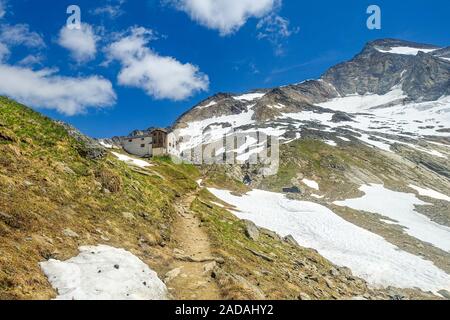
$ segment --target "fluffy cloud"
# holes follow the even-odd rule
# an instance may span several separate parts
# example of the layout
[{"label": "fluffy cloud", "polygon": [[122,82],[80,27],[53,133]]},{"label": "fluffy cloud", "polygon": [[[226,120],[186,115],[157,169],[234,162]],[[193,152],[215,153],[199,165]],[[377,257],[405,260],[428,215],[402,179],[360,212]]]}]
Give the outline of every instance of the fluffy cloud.
[{"label": "fluffy cloud", "polygon": [[283,41],[289,37],[293,34],[299,32],[299,28],[291,29],[290,26],[290,21],[276,14],[271,14],[261,19],[257,25],[257,29],[259,30],[258,39],[267,39],[271,42],[275,49],[275,55],[282,55],[284,52]]},{"label": "fluffy cloud", "polygon": [[124,12],[122,9],[122,5],[127,1],[125,0],[108,0],[106,5],[96,8],[90,11],[91,14],[96,15],[103,15],[108,17],[112,19],[114,19],[124,14]]},{"label": "fluffy cloud", "polygon": [[83,23],[80,29],[70,29],[65,26],[60,30],[58,41],[59,45],[69,50],[73,59],[80,63],[86,62],[94,59],[96,54],[97,50],[96,46],[97,38],[93,29],[89,24]]},{"label": "fluffy cloud", "polygon": [[[38,33],[30,31],[29,26],[25,24],[9,25],[4,23],[0,28],[0,95],[5,95],[36,108],[54,109],[63,114],[72,115],[85,112],[89,107],[98,108],[110,106],[116,102],[116,96],[110,81],[98,76],[80,77],[65,77],[57,74],[57,70],[51,69],[32,70],[30,66],[40,64],[44,57],[38,52],[46,46],[44,40]],[[8,65],[6,61],[10,54],[10,49],[15,46],[24,46],[28,48],[37,50],[37,53],[30,54],[20,61],[17,66]],[[83,47],[80,52],[87,52],[85,41],[76,40],[71,44]],[[84,32],[90,32],[85,27]]]},{"label": "fluffy cloud", "polygon": [[174,58],[161,56],[146,46],[153,37],[152,31],[142,28],[134,27],[127,34],[123,35],[116,41],[107,48],[106,53],[110,61],[115,60],[119,61],[122,67],[118,77],[119,84],[126,86],[141,88],[149,95],[159,99],[169,99],[177,101],[185,99],[197,92],[207,90],[209,85],[209,81],[208,76],[200,72],[198,67],[189,63],[183,64]]},{"label": "fluffy cloud", "polygon": [[0,43],[0,63],[1,63],[6,60],[9,56],[10,55],[10,51],[8,47],[2,43]]},{"label": "fluffy cloud", "polygon": [[0,94],[8,96],[25,104],[38,108],[56,109],[59,112],[70,116],[76,114],[85,112],[88,107],[92,107],[99,108],[113,105],[116,100],[116,95],[112,87],[111,82],[103,78],[96,76],[84,77],[66,77],[58,76],[55,70],[45,69],[37,71],[26,68],[0,64]]},{"label": "fluffy cloud", "polygon": [[35,49],[41,49],[45,47],[45,43],[42,37],[38,33],[30,31],[28,25],[24,24],[11,25],[7,24],[2,24],[0,27],[0,63],[1,63],[9,59],[11,53],[10,50],[12,47],[19,46],[24,46],[28,48]]},{"label": "fluffy cloud", "polygon": [[22,45],[31,48],[41,48],[45,47],[45,43],[42,37],[38,33],[30,31],[28,24],[20,24],[12,25],[4,24],[0,26],[0,42],[6,45],[13,46]]},{"label": "fluffy cloud", "polygon": [[233,33],[242,27],[247,21],[251,17],[261,18],[277,8],[280,4],[282,0],[168,0],[177,8],[187,13],[192,19],[209,28],[219,30],[222,35],[227,35]]}]

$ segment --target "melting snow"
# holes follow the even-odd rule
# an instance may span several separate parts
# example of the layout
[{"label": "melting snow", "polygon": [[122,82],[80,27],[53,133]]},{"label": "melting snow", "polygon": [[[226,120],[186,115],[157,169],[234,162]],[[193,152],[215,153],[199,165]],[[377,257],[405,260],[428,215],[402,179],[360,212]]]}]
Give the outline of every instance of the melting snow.
[{"label": "melting snow", "polygon": [[379,51],[383,53],[399,54],[404,55],[416,55],[420,52],[429,53],[437,50],[439,49],[428,49],[409,47],[394,47],[389,50],[376,49]]},{"label": "melting snow", "polygon": [[80,254],[72,259],[62,262],[54,259],[39,264],[52,285],[58,292],[57,300],[167,300],[167,289],[163,282],[158,278],[157,274],[138,258],[129,252],[124,250],[102,245],[80,247]]},{"label": "melting snow", "polygon": [[[317,130],[325,132],[335,133],[341,128],[355,133],[354,137],[369,145],[384,151],[396,152],[390,148],[393,143],[402,144],[421,152],[447,159],[448,155],[429,146],[418,146],[420,139],[426,136],[449,136],[448,132],[441,129],[450,127],[450,96],[445,96],[435,101],[416,103],[405,103],[406,96],[401,88],[395,87],[384,95],[371,94],[361,95],[352,95],[338,98],[319,104],[321,107],[333,110],[346,112],[352,114],[353,122],[336,123],[332,121],[334,113],[330,111],[319,112],[305,111],[294,113],[284,113],[271,123],[271,127],[245,130],[238,130],[244,126],[255,125],[254,114],[254,102],[248,102],[247,110],[239,114],[221,116],[200,121],[190,122],[187,127],[179,130],[180,136],[187,137],[180,144],[181,151],[192,149],[200,145],[217,142],[234,132],[253,132],[257,131],[264,132],[269,135],[281,137],[282,143],[288,143],[301,137],[300,130],[307,125],[312,131],[310,121],[320,126]],[[259,93],[235,97],[247,101],[259,98],[265,94]],[[239,154],[239,160],[245,161],[255,153],[251,150],[245,154]],[[288,131],[294,132],[297,128],[296,137],[288,139],[282,136]],[[336,146],[336,141],[326,141],[329,145]],[[351,141],[347,138],[338,137],[344,141]],[[253,145],[254,149],[259,149],[260,145]],[[271,106],[276,109],[282,105]],[[395,141],[392,136],[398,136]]]},{"label": "melting snow", "polygon": [[272,109],[282,109],[286,107],[286,106],[280,103],[279,103],[275,105],[269,105],[268,107]]},{"label": "melting snow", "polygon": [[364,192],[365,196],[355,199],[351,199],[335,202],[336,205],[349,207],[358,210],[379,214],[398,222],[398,224],[406,228],[404,232],[418,239],[431,244],[445,251],[450,252],[450,227],[438,224],[434,222],[427,217],[415,211],[415,205],[428,205],[419,199],[414,194],[397,192],[386,189],[383,185],[372,184],[363,186],[359,189]]},{"label": "melting snow", "polygon": [[111,144],[106,143],[104,140],[103,140],[99,140],[99,144],[108,149],[112,149],[115,147]]},{"label": "melting snow", "polygon": [[133,158],[126,155],[114,152],[111,153],[116,156],[119,160],[127,163],[128,164],[136,166],[143,168],[147,167],[152,166],[151,164],[143,160]]},{"label": "melting snow", "polygon": [[217,104],[217,102],[213,101],[212,101],[207,104],[203,106],[198,106],[197,109],[204,109],[208,108]]},{"label": "melting snow", "polygon": [[372,145],[372,146],[382,150],[390,152],[390,144],[385,142],[385,141],[377,137],[377,140],[374,140],[374,138],[367,134],[360,133],[360,137],[356,137],[360,140],[366,143],[367,144]]},{"label": "melting snow", "polygon": [[221,116],[207,119],[200,121],[190,122],[187,127],[179,130],[178,135],[186,138],[180,145],[180,150],[182,151],[192,149],[200,145],[217,141],[233,131],[233,129],[244,125],[252,124],[255,122],[252,118],[254,114],[253,105],[247,105],[247,111],[240,114],[235,115]]},{"label": "melting snow", "polygon": [[337,143],[335,141],[331,140],[325,140],[324,142],[329,145],[335,147],[337,146]]},{"label": "melting snow", "polygon": [[232,195],[229,191],[210,189],[212,193],[223,201],[235,206],[239,211],[234,212],[239,218],[250,220],[262,227],[273,230],[283,236],[292,235],[300,245],[318,250],[321,255],[338,265],[350,267],[356,275],[365,279],[370,283],[377,286],[392,286],[404,288],[412,288],[417,287],[427,291],[437,291],[450,288],[450,276],[429,261],[401,250],[381,237],[366,230],[354,225],[339,217],[326,207],[310,202],[290,200],[281,194],[257,190],[251,192],[241,197]]},{"label": "melting snow", "polygon": [[262,98],[265,94],[266,93],[249,93],[251,94],[246,94],[238,96],[235,96],[234,99],[242,101],[251,101]]},{"label": "melting snow", "polygon": [[356,94],[354,95],[349,95],[345,97],[337,98],[331,100],[318,105],[320,106],[334,110],[346,112],[361,112],[365,110],[368,110],[374,107],[401,100],[407,97],[401,89],[395,89],[383,95],[373,94],[360,95]]},{"label": "melting snow", "polygon": [[450,197],[431,189],[418,187],[410,184],[409,187],[410,187],[415,190],[419,193],[419,195],[428,197],[440,200],[444,200],[450,202]]},{"label": "melting snow", "polygon": [[310,180],[305,178],[305,179],[302,180],[303,183],[309,187],[318,191],[319,191],[319,185],[316,181]]}]

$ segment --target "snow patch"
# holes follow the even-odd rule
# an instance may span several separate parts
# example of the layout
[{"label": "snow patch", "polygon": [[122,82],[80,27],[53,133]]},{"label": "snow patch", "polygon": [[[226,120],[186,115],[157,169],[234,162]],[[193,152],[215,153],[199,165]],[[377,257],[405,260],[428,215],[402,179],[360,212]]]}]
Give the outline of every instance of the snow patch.
[{"label": "snow patch", "polygon": [[212,101],[207,104],[206,105],[197,107],[197,109],[204,109],[208,108],[217,104],[217,102],[213,101]]},{"label": "snow patch", "polygon": [[79,248],[81,254],[64,262],[52,259],[39,264],[52,285],[58,292],[57,300],[166,300],[168,295],[166,286],[158,277],[156,273],[138,258],[127,251],[103,245],[97,246],[85,246]]},{"label": "snow patch", "polygon": [[119,160],[131,165],[137,166],[143,168],[148,167],[153,165],[143,160],[138,159],[130,157],[126,155],[114,152],[111,153],[119,159]]},{"label": "snow patch", "polygon": [[390,152],[391,151],[390,146],[391,148],[390,144],[379,138],[377,137],[376,139],[378,140],[374,140],[372,136],[367,134],[360,133],[361,136],[357,138],[365,143],[382,150]]},{"label": "snow patch", "polygon": [[319,185],[316,181],[307,179],[306,178],[302,180],[303,183],[309,187],[318,191],[320,190]]},{"label": "snow patch", "polygon": [[380,52],[385,53],[395,54],[406,55],[411,55],[415,56],[416,55],[420,52],[429,53],[437,50],[439,49],[428,49],[409,47],[393,47],[389,50],[376,49]]},{"label": "snow patch", "polygon": [[354,209],[379,214],[392,220],[397,221],[399,225],[405,227],[405,232],[411,236],[423,241],[431,244],[445,251],[450,252],[450,228],[436,223],[427,217],[419,213],[415,209],[415,205],[429,205],[417,198],[415,194],[409,193],[396,192],[385,188],[383,185],[372,184],[361,186],[360,190],[365,193],[364,197],[333,202],[339,206],[345,206]]},{"label": "snow patch", "polygon": [[359,112],[390,103],[396,101],[402,100],[408,97],[405,94],[402,89],[398,88],[392,90],[384,95],[373,94],[359,95],[357,94],[345,96],[347,97],[336,98],[326,102],[318,104],[321,107],[339,111],[348,112]]},{"label": "snow patch", "polygon": [[431,189],[427,188],[423,188],[410,184],[409,187],[415,190],[419,193],[419,195],[428,197],[440,200],[444,200],[450,202],[450,197]]},{"label": "snow patch", "polygon": [[190,150],[202,144],[207,144],[219,140],[233,132],[233,129],[245,125],[252,124],[255,122],[252,118],[254,114],[253,105],[247,105],[247,110],[239,114],[215,117],[199,121],[189,122],[186,128],[179,129],[178,136],[186,137],[180,144],[180,151]]},{"label": "snow patch", "polygon": [[232,97],[236,100],[243,101],[254,101],[254,100],[262,98],[265,94],[266,93],[248,93],[250,94],[246,94],[238,96]]},{"label": "snow patch", "polygon": [[113,149],[114,147],[113,145],[106,142],[104,141],[106,140],[101,139],[97,141],[99,142],[99,144],[108,149]]},{"label": "snow patch", "polygon": [[286,106],[280,103],[273,105],[268,105],[269,108],[274,109],[282,109],[286,107]]},{"label": "snow patch", "polygon": [[365,279],[373,285],[383,287],[392,286],[402,288],[412,288],[417,287],[427,291],[437,292],[442,289],[450,289],[450,276],[429,261],[401,250],[381,237],[364,229],[354,225],[340,217],[324,206],[311,202],[290,200],[281,194],[259,190],[254,190],[241,197],[235,196],[229,191],[214,189],[208,189],[218,198],[236,207],[238,211],[233,212],[237,217],[253,221],[257,225],[274,231],[283,236],[292,235],[300,245],[318,250],[321,255],[338,265],[349,267],[358,276]]}]

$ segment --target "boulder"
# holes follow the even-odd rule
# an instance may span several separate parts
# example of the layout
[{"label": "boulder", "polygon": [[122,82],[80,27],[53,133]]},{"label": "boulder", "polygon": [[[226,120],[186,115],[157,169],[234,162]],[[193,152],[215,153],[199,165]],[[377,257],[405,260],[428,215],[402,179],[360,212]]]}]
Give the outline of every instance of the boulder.
[{"label": "boulder", "polygon": [[69,136],[70,136],[79,143],[78,150],[79,154],[84,157],[89,159],[94,160],[100,159],[105,157],[108,151],[97,141],[83,134],[78,130],[74,127],[68,124],[61,121],[56,122],[63,127],[67,132]]},{"label": "boulder", "polygon": [[282,189],[283,193],[291,193],[300,194],[302,193],[300,189],[296,186],[294,186],[292,187],[284,188]]},{"label": "boulder", "polygon": [[332,120],[331,121],[335,123],[344,122],[353,122],[353,121],[352,117],[348,114],[343,112],[337,112],[332,116]]},{"label": "boulder", "polygon": [[177,268],[170,271],[165,275],[165,283],[171,282],[174,279],[178,277],[181,273],[182,268],[180,267],[181,268]]},{"label": "boulder", "polygon": [[289,235],[285,237],[284,236],[283,241],[293,246],[299,246],[298,242],[295,239],[292,235]]},{"label": "boulder", "polygon": [[300,299],[298,300],[307,301],[312,300],[310,296],[308,294],[304,293],[300,293],[298,298]]},{"label": "boulder", "polygon": [[64,235],[71,238],[79,238],[79,235],[75,232],[68,228],[66,229],[64,229],[63,232]]},{"label": "boulder", "polygon": [[253,222],[248,220],[244,220],[245,228],[245,233],[248,238],[254,241],[258,241],[260,236],[260,233],[258,228]]}]

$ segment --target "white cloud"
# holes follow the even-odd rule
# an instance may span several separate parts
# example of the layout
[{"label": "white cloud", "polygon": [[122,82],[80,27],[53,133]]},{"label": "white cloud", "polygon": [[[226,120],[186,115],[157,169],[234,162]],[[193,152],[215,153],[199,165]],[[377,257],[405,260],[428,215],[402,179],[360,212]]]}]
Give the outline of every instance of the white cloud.
[{"label": "white cloud", "polygon": [[80,63],[86,62],[94,59],[96,54],[97,50],[96,46],[97,38],[93,29],[89,24],[83,23],[80,29],[70,29],[65,26],[60,30],[58,41],[59,45],[69,50],[73,59]]},{"label": "white cloud", "polygon": [[91,14],[96,15],[103,15],[108,17],[112,19],[114,19],[124,14],[124,12],[122,9],[122,5],[127,1],[125,0],[108,0],[106,5],[96,8],[90,11]]},{"label": "white cloud", "polygon": [[45,47],[45,43],[43,39],[38,33],[30,31],[28,25],[24,24],[11,25],[7,24],[2,24],[0,27],[0,63],[8,60],[11,54],[10,48],[17,46],[24,46],[28,48],[35,49],[41,49]]},{"label": "white cloud", "polygon": [[42,37],[38,33],[30,31],[28,24],[21,24],[11,25],[5,24],[0,26],[0,40],[4,45],[8,45],[15,46],[22,45],[31,48],[41,48],[45,47],[45,43]]},{"label": "white cloud", "polygon": [[192,19],[205,26],[211,29],[215,29],[220,31],[221,35],[228,35],[233,33],[242,27],[246,23],[248,19],[253,17],[260,18],[268,14],[275,9],[281,4],[281,0],[168,0],[177,8],[187,13]]},{"label": "white cloud", "polygon": [[6,13],[6,0],[0,0],[0,19],[4,17]]},{"label": "white cloud", "polygon": [[299,28],[291,29],[289,20],[278,15],[274,13],[263,18],[258,22],[257,27],[259,31],[258,35],[258,39],[267,39],[274,46],[275,50],[275,54],[280,55],[284,54],[284,48],[283,44],[284,40],[288,38],[292,35],[299,32]]},{"label": "white cloud", "polygon": [[35,71],[31,69],[1,64],[0,65],[0,94],[5,95],[17,100],[22,103],[38,108],[54,109],[61,113],[71,116],[76,114],[85,112],[89,107],[98,108],[114,105],[116,99],[116,95],[112,87],[111,82],[101,77],[96,76],[84,77],[65,77],[57,75],[55,70],[45,69]]},{"label": "white cloud", "polygon": [[189,63],[183,64],[174,58],[161,56],[146,46],[153,37],[153,31],[136,27],[131,29],[127,35],[122,35],[120,39],[110,45],[106,50],[109,60],[116,60],[121,63],[122,68],[118,76],[118,80],[119,84],[126,86],[141,88],[149,95],[159,99],[169,99],[177,101],[185,99],[197,92],[207,90],[209,85],[209,80],[208,76],[200,72],[198,67]]},{"label": "white cloud", "polygon": [[44,56],[43,56],[39,54],[35,55],[34,54],[30,54],[18,62],[19,65],[24,66],[28,66],[30,67],[36,65],[42,65],[43,59],[44,61]]},{"label": "white cloud", "polygon": [[5,44],[1,43],[0,43],[0,63],[1,63],[6,60],[9,56],[10,55],[10,51],[8,47]]}]

